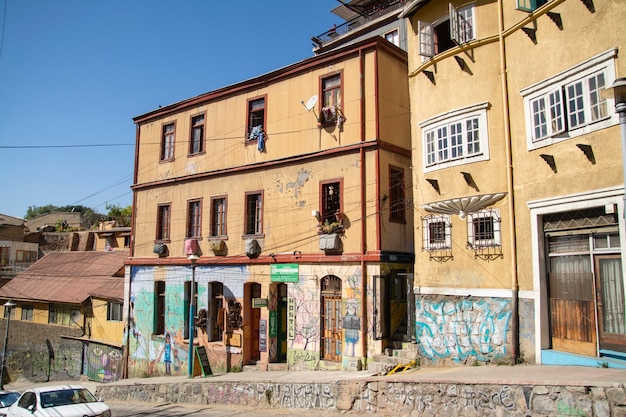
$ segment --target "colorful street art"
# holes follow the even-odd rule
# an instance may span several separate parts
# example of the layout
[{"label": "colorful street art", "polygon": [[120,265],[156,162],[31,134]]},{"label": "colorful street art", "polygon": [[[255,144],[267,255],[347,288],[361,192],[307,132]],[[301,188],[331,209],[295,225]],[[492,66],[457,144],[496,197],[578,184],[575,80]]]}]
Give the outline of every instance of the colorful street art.
[{"label": "colorful street art", "polygon": [[416,296],[416,334],[421,355],[432,361],[438,361],[447,358],[459,363],[473,357],[479,361],[486,362],[505,357],[506,353],[506,343],[511,314],[510,300],[491,298],[428,296]]},{"label": "colorful street art", "polygon": [[121,379],[123,366],[122,361],[122,353],[120,348],[113,347],[97,343],[91,342],[85,346],[86,369],[85,373],[90,380],[101,382],[113,382]]},{"label": "colorful street art", "polygon": [[[134,267],[131,276],[131,329],[124,339],[128,339],[129,351],[129,377],[140,377],[166,375],[186,375],[188,371],[188,335],[184,333],[185,321],[189,314],[188,305],[183,296],[185,292],[185,282],[191,280],[191,269],[183,266],[165,267]],[[208,308],[207,294],[209,290],[208,286],[210,282],[222,282],[224,286],[224,295],[231,300],[240,299],[243,295],[243,284],[247,277],[245,269],[240,267],[196,267],[198,311]],[[155,279],[165,281],[165,332],[162,336],[153,334],[155,315]],[[226,369],[226,351],[222,348],[224,358],[214,365],[214,369],[220,370],[221,361]],[[200,339],[206,343],[206,333],[199,329]],[[212,350],[209,355],[216,355]]]}]

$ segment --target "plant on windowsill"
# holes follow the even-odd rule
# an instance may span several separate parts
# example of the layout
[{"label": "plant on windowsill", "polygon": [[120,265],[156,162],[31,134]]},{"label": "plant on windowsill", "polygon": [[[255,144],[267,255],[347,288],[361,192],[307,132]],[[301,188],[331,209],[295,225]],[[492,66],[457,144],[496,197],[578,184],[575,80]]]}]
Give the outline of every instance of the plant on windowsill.
[{"label": "plant on windowsill", "polygon": [[318,234],[330,234],[337,233],[342,234],[345,230],[343,224],[343,213],[337,211],[335,214],[335,221],[331,222],[327,219],[322,224],[321,221],[318,225]]}]

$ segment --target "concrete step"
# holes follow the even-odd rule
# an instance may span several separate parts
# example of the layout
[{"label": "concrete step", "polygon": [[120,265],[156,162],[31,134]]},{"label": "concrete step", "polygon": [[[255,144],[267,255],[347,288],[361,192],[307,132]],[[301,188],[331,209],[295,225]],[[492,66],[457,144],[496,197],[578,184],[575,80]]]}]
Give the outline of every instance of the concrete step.
[{"label": "concrete step", "polygon": [[267,371],[288,371],[288,364],[286,363],[270,363],[269,362]]}]

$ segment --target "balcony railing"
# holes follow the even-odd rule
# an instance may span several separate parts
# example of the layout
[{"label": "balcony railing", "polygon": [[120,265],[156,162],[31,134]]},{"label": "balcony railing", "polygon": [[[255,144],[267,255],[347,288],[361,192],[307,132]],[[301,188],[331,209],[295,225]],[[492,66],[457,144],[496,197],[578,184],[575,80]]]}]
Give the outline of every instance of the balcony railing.
[{"label": "balcony railing", "polygon": [[363,12],[358,16],[338,26],[337,25],[325,32],[317,36],[311,38],[316,47],[320,47],[330,42],[336,38],[378,19],[396,10],[402,9],[408,0],[384,0]]},{"label": "balcony railing", "polygon": [[9,272],[21,272],[25,270],[36,261],[28,262],[7,261],[3,261],[1,262],[0,263],[0,272],[6,271]]}]

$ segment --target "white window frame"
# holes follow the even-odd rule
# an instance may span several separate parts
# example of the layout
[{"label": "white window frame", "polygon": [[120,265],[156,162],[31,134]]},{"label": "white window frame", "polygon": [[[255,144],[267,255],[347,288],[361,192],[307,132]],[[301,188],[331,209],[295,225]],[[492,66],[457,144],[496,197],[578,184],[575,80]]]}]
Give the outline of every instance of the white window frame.
[{"label": "white window frame", "polygon": [[[466,216],[468,244],[473,248],[502,247],[501,234],[501,222],[500,209],[495,209],[484,209],[474,213],[470,213]],[[489,239],[477,239],[474,234],[474,221],[480,219],[487,219],[485,218],[492,217],[493,238]]]},{"label": "white window frame", "polygon": [[[603,99],[600,95],[603,88],[598,89],[594,92],[589,90],[589,80],[601,74],[604,79],[604,88],[609,87],[615,79],[615,59],[617,55],[617,48],[612,48],[560,73],[525,88],[520,91],[524,101],[527,146],[529,150],[537,149],[612,126],[618,124],[618,117],[614,109],[614,100],[610,98]],[[567,105],[572,97],[568,91],[576,84],[582,84],[582,113],[584,117],[584,122],[572,127],[571,123],[572,109]],[[593,114],[592,107],[599,103],[591,103],[592,97],[600,100],[599,102],[605,113],[599,116]],[[537,112],[539,103],[543,103],[543,109]],[[539,130],[539,123],[543,123],[545,127]],[[558,102],[555,95],[559,95]]]},{"label": "white window frame", "polygon": [[475,8],[473,3],[457,8],[450,3],[449,6],[448,16],[431,23],[423,21],[418,21],[418,54],[424,57],[432,57],[435,55],[434,32],[434,27],[445,20],[449,19],[449,27],[451,39],[459,45],[466,43],[476,38]]},{"label": "white window frame", "polygon": [[[423,159],[424,172],[429,172],[444,168],[480,161],[489,160],[489,148],[487,116],[488,101],[456,110],[429,119],[420,123],[422,129]],[[479,152],[468,153],[468,139],[467,122],[475,119],[478,123],[478,140]],[[452,136],[450,126],[461,124],[462,130],[461,155],[458,154],[459,143],[452,144]],[[446,129],[446,138],[439,135]],[[453,154],[455,150],[457,154]]]},{"label": "white window frame", "polygon": [[385,33],[384,33],[383,37],[388,41],[395,45],[399,47],[400,46],[400,42],[399,37],[400,36],[399,31],[400,33],[399,28],[397,28]]},{"label": "white window frame", "polygon": [[[434,251],[452,248],[451,235],[451,216],[443,214],[428,215],[422,219],[423,225],[423,251]],[[430,225],[437,223],[444,223],[444,231],[445,239],[442,241],[433,242],[431,238],[431,232]]]},{"label": "white window frame", "polygon": [[475,39],[474,6],[473,4],[463,6],[463,7],[456,8],[449,2],[450,31],[451,39],[459,45],[463,44]]}]

